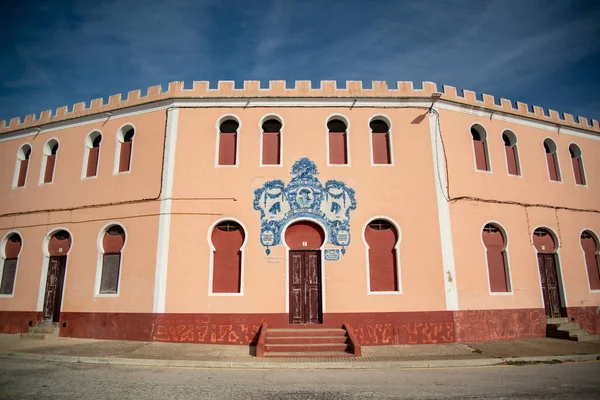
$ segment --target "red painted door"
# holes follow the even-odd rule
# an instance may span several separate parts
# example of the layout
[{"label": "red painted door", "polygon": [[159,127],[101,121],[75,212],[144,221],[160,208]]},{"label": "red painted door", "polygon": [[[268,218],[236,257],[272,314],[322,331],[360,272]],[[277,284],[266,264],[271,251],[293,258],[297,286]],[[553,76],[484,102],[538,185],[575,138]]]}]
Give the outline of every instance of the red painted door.
[{"label": "red painted door", "polygon": [[290,309],[289,322],[292,324],[317,324],[322,323],[321,281],[320,251],[290,251]]},{"label": "red painted door", "polygon": [[550,318],[554,318],[561,317],[561,307],[558,280],[554,254],[548,254],[538,253],[538,261],[540,273],[546,316]]},{"label": "red painted door", "polygon": [[65,270],[67,256],[59,256],[57,257],[50,257],[48,271],[43,313],[43,319],[55,322],[59,322]]}]

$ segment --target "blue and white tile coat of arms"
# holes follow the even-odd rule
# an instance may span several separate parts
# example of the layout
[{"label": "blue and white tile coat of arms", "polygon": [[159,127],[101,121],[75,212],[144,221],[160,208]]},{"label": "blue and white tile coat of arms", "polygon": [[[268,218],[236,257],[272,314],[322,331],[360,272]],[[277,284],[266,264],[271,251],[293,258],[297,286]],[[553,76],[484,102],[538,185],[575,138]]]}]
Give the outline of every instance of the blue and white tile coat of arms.
[{"label": "blue and white tile coat of arms", "polygon": [[270,255],[270,247],[275,246],[281,243],[281,231],[286,224],[296,219],[310,218],[320,221],[328,231],[329,243],[341,247],[341,252],[345,255],[345,248],[350,244],[350,211],[356,209],[355,191],[339,180],[327,180],[324,185],[314,176],[319,174],[315,163],[307,158],[301,158],[293,164],[292,171],[293,177],[287,187],[282,180],[267,181],[263,186],[255,191],[254,209],[260,211],[261,223],[261,231],[260,240],[262,245],[266,247],[266,254]]}]

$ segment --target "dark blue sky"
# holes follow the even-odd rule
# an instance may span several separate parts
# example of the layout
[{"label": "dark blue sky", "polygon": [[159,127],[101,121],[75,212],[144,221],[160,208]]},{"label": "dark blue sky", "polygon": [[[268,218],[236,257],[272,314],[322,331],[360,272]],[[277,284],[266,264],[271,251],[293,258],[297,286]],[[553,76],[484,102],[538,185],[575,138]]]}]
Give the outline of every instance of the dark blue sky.
[{"label": "dark blue sky", "polygon": [[209,80],[215,88],[217,80],[234,80],[240,88],[243,80],[301,80],[364,80],[387,80],[394,88],[396,80],[433,81],[475,91],[600,120],[600,1],[502,0],[494,1],[422,0],[416,1],[368,0],[226,0],[174,0],[18,1],[4,0],[2,10],[0,65],[0,119],[7,119],[92,99],[178,80],[190,85],[193,80]]}]

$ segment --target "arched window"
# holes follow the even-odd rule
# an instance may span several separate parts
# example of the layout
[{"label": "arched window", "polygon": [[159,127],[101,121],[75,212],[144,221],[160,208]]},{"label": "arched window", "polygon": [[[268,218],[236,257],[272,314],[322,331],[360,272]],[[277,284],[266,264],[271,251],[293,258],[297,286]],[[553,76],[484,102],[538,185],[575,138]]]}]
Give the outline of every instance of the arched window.
[{"label": "arched window", "polygon": [[517,140],[516,136],[513,132],[509,131],[505,131],[502,135],[502,139],[504,143],[506,156],[507,167],[509,175],[521,175],[519,159],[518,154],[517,144]]},{"label": "arched window", "polygon": [[480,125],[477,124],[472,126],[470,131],[472,138],[474,150],[475,160],[477,170],[486,171],[490,171],[489,165],[487,143],[487,134],[484,128]]},{"label": "arched window", "polygon": [[547,164],[550,180],[555,181],[561,181],[561,177],[560,170],[558,162],[557,153],[557,147],[555,143],[551,139],[547,139],[543,141],[543,145],[546,155]]},{"label": "arched window", "polygon": [[282,123],[276,119],[268,119],[263,123],[262,128],[262,165],[280,165],[281,159],[280,151],[281,147],[281,133]]},{"label": "arched window", "polygon": [[23,187],[25,186],[28,169],[31,152],[31,148],[27,143],[21,147],[17,153],[16,178],[15,187]]},{"label": "arched window", "polygon": [[583,231],[580,238],[582,248],[584,253],[585,262],[589,281],[590,290],[600,290],[600,247],[598,239],[591,231]]},{"label": "arched window", "polygon": [[369,286],[370,292],[395,292],[399,291],[398,261],[398,232],[392,223],[383,219],[377,219],[370,222],[365,229],[365,240],[367,244],[368,258]]},{"label": "arched window", "polygon": [[339,119],[331,119],[327,124],[328,130],[329,160],[329,164],[334,165],[348,165],[347,133],[347,127],[346,123]]},{"label": "arched window", "polygon": [[51,139],[45,144],[44,149],[44,156],[42,164],[44,173],[43,174],[43,183],[52,183],[53,181],[54,174],[59,144],[56,139]]},{"label": "arched window", "polygon": [[2,256],[3,260],[2,265],[0,289],[0,295],[12,295],[14,290],[15,279],[18,260],[22,245],[21,237],[16,233],[11,233],[5,240],[4,247]]},{"label": "arched window", "polygon": [[100,284],[98,294],[114,294],[118,293],[122,251],[125,243],[126,237],[124,230],[120,225],[112,225],[105,230],[102,240],[102,264]]},{"label": "arched window", "polygon": [[128,125],[122,128],[121,128],[117,135],[117,142],[118,150],[117,154],[119,155],[117,167],[117,172],[121,173],[131,171],[131,163],[133,148],[133,141],[135,134],[135,129],[131,126]]},{"label": "arched window", "polygon": [[504,236],[500,228],[494,224],[486,224],[482,233],[482,237],[486,250],[487,263],[489,279],[490,292],[511,292],[509,273],[507,266],[506,241]]},{"label": "arched window", "polygon": [[381,119],[374,119],[369,124],[372,132],[371,136],[372,144],[372,156],[373,164],[392,164],[391,152],[391,148],[389,127],[388,123]]},{"label": "arched window", "polygon": [[586,178],[583,164],[582,155],[581,149],[575,144],[571,144],[569,147],[570,156],[571,156],[573,170],[576,184],[581,185],[586,185]]},{"label": "arched window", "polygon": [[239,124],[238,120],[229,119],[224,121],[220,124],[218,146],[219,146],[218,161],[218,165],[227,166],[232,166],[237,165],[237,139]]},{"label": "arched window", "polygon": [[241,293],[242,258],[242,252],[241,248],[244,242],[245,236],[244,230],[240,224],[234,221],[223,221],[214,227],[211,236],[211,240],[213,248],[212,285],[212,293]]},{"label": "arched window", "polygon": [[85,159],[86,157],[85,166],[85,177],[95,177],[97,173],[99,159],[100,145],[102,140],[102,136],[100,132],[93,132],[86,138],[85,149]]}]

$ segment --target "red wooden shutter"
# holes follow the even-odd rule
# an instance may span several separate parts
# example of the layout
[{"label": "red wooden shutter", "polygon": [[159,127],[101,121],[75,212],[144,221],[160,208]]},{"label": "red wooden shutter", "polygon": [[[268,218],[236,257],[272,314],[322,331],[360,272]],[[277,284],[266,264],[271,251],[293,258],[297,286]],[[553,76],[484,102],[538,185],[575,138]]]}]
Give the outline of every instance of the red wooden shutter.
[{"label": "red wooden shutter", "polygon": [[509,292],[509,287],[505,262],[504,239],[502,234],[499,229],[492,226],[486,225],[482,234],[484,243],[486,248],[488,267],[490,288],[491,292]]},{"label": "red wooden shutter", "polygon": [[100,293],[117,293],[120,267],[121,257],[121,253],[117,254],[104,254],[103,257],[102,273],[101,280]]},{"label": "red wooden shutter", "polygon": [[374,223],[368,225],[365,232],[365,238],[369,246],[369,261],[370,289],[372,292],[379,291],[398,291],[396,252],[394,248],[397,241],[397,235],[394,227],[387,227],[387,229],[375,229],[370,226]]},{"label": "red wooden shutter", "polygon": [[550,178],[553,181],[559,181],[558,168],[557,169],[556,157],[555,153],[546,153],[547,162]]},{"label": "red wooden shutter", "polygon": [[263,163],[265,165],[278,165],[280,162],[280,132],[263,132],[263,147],[262,151]]},{"label": "red wooden shutter", "polygon": [[581,237],[581,245],[584,251],[586,266],[587,269],[590,287],[591,290],[600,290],[600,262],[597,252],[597,244],[593,237],[589,234],[583,233]]},{"label": "red wooden shutter", "polygon": [[213,276],[212,289],[214,293],[240,293],[241,287],[241,253],[240,248],[243,243],[244,237],[244,233],[242,228],[231,231],[223,231],[217,227],[213,230],[212,237],[212,241],[215,248],[213,263]]},{"label": "red wooden shutter", "polygon": [[476,166],[478,170],[487,171],[489,170],[485,148],[485,141],[477,140],[474,139],[473,142],[476,162]]},{"label": "red wooden shutter", "polygon": [[389,133],[372,133],[373,157],[374,164],[391,164],[390,148],[389,141]]},{"label": "red wooden shutter", "polygon": [[219,149],[219,165],[236,165],[236,153],[237,137],[237,133],[228,133],[220,132]]},{"label": "red wooden shutter", "polygon": [[120,156],[119,165],[119,172],[126,172],[130,170],[131,153],[132,147],[132,141],[121,142]]},{"label": "red wooden shutter", "polygon": [[581,157],[575,157],[577,158],[572,158],[572,164],[574,172],[575,178],[576,183],[580,185],[585,185],[585,182],[583,172],[583,167]]},{"label": "red wooden shutter", "polygon": [[25,186],[26,178],[28,169],[28,165],[29,161],[28,159],[24,160],[20,160],[19,174],[18,178],[17,187],[21,187]]},{"label": "red wooden shutter", "polygon": [[86,177],[91,177],[96,176],[97,172],[98,161],[99,151],[99,147],[93,147],[88,149],[88,162],[87,166]]},{"label": "red wooden shutter", "polygon": [[512,175],[519,175],[518,167],[517,166],[516,151],[515,146],[505,146],[506,157],[507,159],[508,173]]},{"label": "red wooden shutter", "polygon": [[6,259],[4,262],[4,266],[0,288],[0,294],[11,295],[13,292],[15,277],[16,273],[17,259]]},{"label": "red wooden shutter", "polygon": [[54,167],[55,169],[56,154],[51,154],[53,155],[47,155],[46,162],[46,166],[44,176],[44,183],[49,183],[53,181]]},{"label": "red wooden shutter", "polygon": [[342,165],[347,164],[347,153],[346,132],[329,132],[329,150],[330,164],[340,164]]}]

